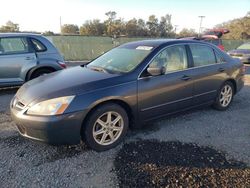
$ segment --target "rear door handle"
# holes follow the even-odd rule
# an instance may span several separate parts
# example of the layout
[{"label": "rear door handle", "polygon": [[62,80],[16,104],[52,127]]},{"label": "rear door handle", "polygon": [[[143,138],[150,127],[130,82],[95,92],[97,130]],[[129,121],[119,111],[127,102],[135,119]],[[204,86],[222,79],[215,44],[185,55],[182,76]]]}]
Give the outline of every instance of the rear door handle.
[{"label": "rear door handle", "polygon": [[220,72],[224,72],[226,70],[223,68],[219,68],[218,71]]},{"label": "rear door handle", "polygon": [[181,80],[187,81],[188,80],[192,78],[189,76],[185,75],[183,76],[182,76]]}]

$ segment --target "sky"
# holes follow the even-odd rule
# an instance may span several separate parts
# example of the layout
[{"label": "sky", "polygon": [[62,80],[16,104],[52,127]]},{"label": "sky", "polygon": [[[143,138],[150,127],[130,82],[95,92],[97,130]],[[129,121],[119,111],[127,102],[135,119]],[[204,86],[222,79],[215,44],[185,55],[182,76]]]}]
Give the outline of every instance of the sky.
[{"label": "sky", "polygon": [[200,20],[198,16],[206,16],[203,20],[202,27],[207,28],[211,28],[215,25],[237,18],[245,16],[248,11],[250,11],[250,0],[179,0],[39,0],[1,0],[0,22],[0,26],[3,25],[10,20],[15,23],[18,23],[21,31],[35,31],[42,32],[47,31],[60,32],[60,16],[62,24],[76,24],[80,27],[86,20],[99,19],[102,21],[106,19],[105,13],[109,11],[113,11],[117,12],[117,17],[122,18],[126,21],[133,18],[140,18],[147,20],[150,15],[154,14],[159,18],[167,14],[172,14],[172,24],[177,26],[177,32],[184,28],[192,28],[198,31],[199,29]]}]

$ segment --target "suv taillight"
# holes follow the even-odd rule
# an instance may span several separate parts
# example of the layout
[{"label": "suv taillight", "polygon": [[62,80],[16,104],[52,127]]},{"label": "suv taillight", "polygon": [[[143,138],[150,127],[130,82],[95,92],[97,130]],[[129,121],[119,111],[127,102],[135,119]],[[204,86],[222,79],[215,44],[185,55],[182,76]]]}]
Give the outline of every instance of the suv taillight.
[{"label": "suv taillight", "polygon": [[218,48],[220,48],[223,52],[225,50],[224,46],[220,44],[219,43]]},{"label": "suv taillight", "polygon": [[242,74],[245,74],[246,72],[246,66],[244,65],[242,65],[241,70]]},{"label": "suv taillight", "polygon": [[66,62],[58,61],[57,62],[62,68],[66,68],[67,67],[65,63]]}]

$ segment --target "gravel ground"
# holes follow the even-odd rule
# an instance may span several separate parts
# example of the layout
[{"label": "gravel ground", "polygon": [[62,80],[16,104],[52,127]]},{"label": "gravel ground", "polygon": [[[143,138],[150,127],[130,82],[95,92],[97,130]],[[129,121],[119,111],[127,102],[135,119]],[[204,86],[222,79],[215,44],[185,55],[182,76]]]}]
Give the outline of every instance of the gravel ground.
[{"label": "gravel ground", "polygon": [[207,107],[198,110],[194,110],[165,119],[157,121],[151,125],[147,125],[142,130],[130,132],[123,144],[120,145],[114,149],[100,153],[90,150],[83,144],[75,146],[63,146],[57,147],[30,141],[19,136],[14,125],[9,116],[9,103],[17,89],[0,90],[0,187],[140,187],[159,187],[163,186],[178,187],[182,186],[197,187],[211,186],[228,187],[250,187],[250,181],[249,171],[250,163],[250,120],[249,116],[250,106],[250,81],[249,84],[236,96],[232,105],[226,112],[219,112]]},{"label": "gravel ground", "polygon": [[249,188],[250,184],[250,169],[244,163],[232,160],[228,160],[223,153],[217,151],[209,147],[201,147],[197,145],[178,142],[176,141],[164,142],[160,142],[156,140],[140,140],[142,141],[132,142],[124,145],[124,147],[119,152],[114,163],[117,170],[118,177],[121,187],[125,186],[134,187],[178,187],[182,186],[187,187],[213,187],[217,186],[222,187],[240,187],[243,185]]}]

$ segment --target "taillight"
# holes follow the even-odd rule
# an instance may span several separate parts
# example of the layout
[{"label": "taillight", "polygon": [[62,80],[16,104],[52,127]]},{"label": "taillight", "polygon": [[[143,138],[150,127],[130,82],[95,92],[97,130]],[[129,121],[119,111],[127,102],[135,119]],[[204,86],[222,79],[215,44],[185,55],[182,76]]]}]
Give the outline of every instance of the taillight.
[{"label": "taillight", "polygon": [[223,45],[218,45],[218,46],[223,52],[225,50]]},{"label": "taillight", "polygon": [[62,68],[66,68],[67,67],[65,63],[66,62],[58,61],[57,62]]},{"label": "taillight", "polygon": [[243,74],[247,73],[246,72],[246,66],[244,64],[241,68],[242,75]]}]

